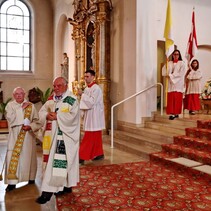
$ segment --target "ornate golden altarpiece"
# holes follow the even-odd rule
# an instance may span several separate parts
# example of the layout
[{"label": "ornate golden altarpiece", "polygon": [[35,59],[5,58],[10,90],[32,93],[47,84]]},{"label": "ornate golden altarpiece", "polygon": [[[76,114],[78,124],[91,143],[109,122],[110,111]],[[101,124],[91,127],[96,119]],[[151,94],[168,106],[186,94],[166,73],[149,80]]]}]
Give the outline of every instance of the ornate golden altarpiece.
[{"label": "ornate golden altarpiece", "polygon": [[110,13],[112,9],[112,4],[111,0],[74,0],[73,4],[74,6],[74,10],[73,19],[69,17],[68,21],[73,27],[72,37],[75,42],[75,80],[72,85],[73,85],[73,92],[79,86],[83,88],[85,84],[83,78],[85,70],[92,69],[96,71],[96,81],[101,87],[103,91],[105,110],[106,132],[108,132],[110,125],[110,59]]}]

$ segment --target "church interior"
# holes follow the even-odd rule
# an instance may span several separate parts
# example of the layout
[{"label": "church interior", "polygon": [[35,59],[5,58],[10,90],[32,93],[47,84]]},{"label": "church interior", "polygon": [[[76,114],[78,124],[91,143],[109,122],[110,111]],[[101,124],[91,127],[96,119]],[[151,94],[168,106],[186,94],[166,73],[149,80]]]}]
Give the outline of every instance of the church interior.
[{"label": "church interior", "polygon": [[[12,192],[5,192],[6,185],[0,180],[0,210],[6,211],[97,210],[211,210],[211,192],[210,187],[211,165],[211,122],[210,118],[211,96],[210,68],[211,64],[211,46],[209,21],[211,17],[211,0],[191,0],[185,1],[171,0],[172,23],[174,42],[174,48],[180,50],[184,62],[188,70],[188,62],[186,58],[187,44],[192,25],[192,12],[195,11],[195,22],[198,45],[197,52],[194,56],[199,62],[202,73],[201,88],[202,92],[201,109],[191,116],[184,108],[178,119],[171,121],[166,114],[165,81],[162,76],[161,70],[166,61],[164,30],[166,18],[166,10],[169,0],[47,0],[0,0],[0,104],[5,104],[12,96],[13,88],[18,87],[23,87],[29,99],[33,96],[33,91],[38,90],[47,98],[52,90],[54,77],[63,76],[68,82],[68,88],[75,94],[78,87],[84,89],[86,85],[84,81],[84,72],[89,69],[95,70],[96,74],[95,80],[102,90],[104,103],[106,128],[103,132],[103,147],[105,155],[104,160],[89,161],[80,166],[80,181],[77,187],[73,187],[73,192],[64,196],[53,196],[50,201],[42,205],[36,203],[35,199],[39,196],[42,179],[42,141],[37,141],[37,149],[38,171],[36,177],[35,184],[21,183]],[[0,169],[3,176],[5,158],[7,147],[8,126],[0,126]],[[23,13],[24,21],[20,22],[19,15],[10,16],[10,5]],[[32,99],[38,111],[47,99]],[[9,16],[8,29],[3,20]],[[9,36],[5,30],[12,31]],[[24,28],[19,29],[22,23]],[[203,95],[206,87],[206,96]]]}]

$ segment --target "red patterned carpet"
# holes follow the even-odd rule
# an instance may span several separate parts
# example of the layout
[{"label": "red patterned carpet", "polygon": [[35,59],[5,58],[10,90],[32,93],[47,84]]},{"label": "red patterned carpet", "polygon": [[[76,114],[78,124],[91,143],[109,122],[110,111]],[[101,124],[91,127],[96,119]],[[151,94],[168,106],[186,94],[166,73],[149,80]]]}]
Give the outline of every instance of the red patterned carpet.
[{"label": "red patterned carpet", "polygon": [[103,210],[104,211],[123,210],[128,211],[137,210],[141,211],[142,210],[150,211],[154,210],[183,211],[198,211],[202,210],[211,211],[211,179],[209,176],[197,174],[184,169],[172,168],[172,166],[166,167],[163,165],[152,162],[140,162],[138,163],[130,163],[117,165],[95,166],[85,166],[80,169],[81,178],[78,187],[73,188],[73,193],[68,194],[63,196],[57,197],[57,206],[59,211],[66,211],[70,210],[85,211]]}]

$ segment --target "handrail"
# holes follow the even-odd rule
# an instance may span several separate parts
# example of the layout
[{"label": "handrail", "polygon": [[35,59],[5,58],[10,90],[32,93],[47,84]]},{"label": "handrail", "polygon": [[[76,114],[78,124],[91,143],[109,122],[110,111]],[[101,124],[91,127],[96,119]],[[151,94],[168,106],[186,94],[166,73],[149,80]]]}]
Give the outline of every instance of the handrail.
[{"label": "handrail", "polygon": [[141,91],[140,91],[137,93],[117,103],[111,107],[111,148],[115,148],[113,146],[113,113],[114,107],[115,107],[132,98],[135,97],[140,94],[158,85],[162,86],[161,87],[161,115],[163,115],[163,84],[161,83],[157,83],[153,85],[148,87]]}]

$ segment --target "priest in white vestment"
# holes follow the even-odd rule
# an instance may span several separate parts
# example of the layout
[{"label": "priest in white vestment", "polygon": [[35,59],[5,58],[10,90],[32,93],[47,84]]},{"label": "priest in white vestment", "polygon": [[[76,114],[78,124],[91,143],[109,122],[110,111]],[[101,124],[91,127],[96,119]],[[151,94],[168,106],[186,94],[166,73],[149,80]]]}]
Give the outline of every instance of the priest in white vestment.
[{"label": "priest in white vestment", "polygon": [[51,97],[43,106],[39,112],[39,116],[41,124],[46,127],[43,142],[43,148],[45,167],[41,189],[42,195],[36,199],[36,203],[43,204],[50,200],[53,193],[56,195],[60,195],[72,192],[72,187],[76,186],[79,181],[79,146],[80,126],[80,122],[79,105],[77,99],[68,89],[68,85],[66,80],[62,77],[57,77],[53,83],[54,89],[54,93]]},{"label": "priest in white vestment", "polygon": [[34,184],[37,170],[36,142],[35,134],[34,133],[37,129],[38,117],[38,113],[33,104],[29,102],[25,99],[25,92],[23,88],[19,87],[14,89],[13,94],[14,100],[9,102],[6,107],[6,118],[8,122],[9,132],[7,148],[6,159],[5,177],[4,180],[7,185],[6,192],[11,191],[16,188],[17,183],[26,181],[30,184]]}]

